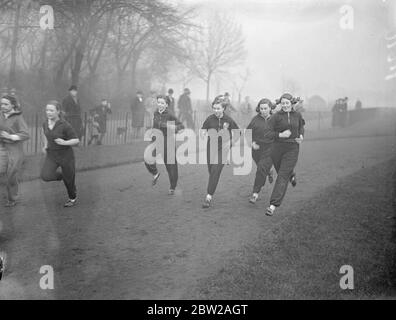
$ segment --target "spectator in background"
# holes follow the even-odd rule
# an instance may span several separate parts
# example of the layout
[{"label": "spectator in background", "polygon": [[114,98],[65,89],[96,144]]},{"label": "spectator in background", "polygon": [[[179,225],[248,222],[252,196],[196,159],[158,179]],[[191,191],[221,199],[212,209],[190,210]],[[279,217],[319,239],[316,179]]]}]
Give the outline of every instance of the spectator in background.
[{"label": "spectator in background", "polygon": [[246,96],[244,101],[241,106],[241,109],[243,113],[247,114],[251,114],[253,110],[252,107],[251,103],[250,102],[250,97],[248,96]]},{"label": "spectator in background", "polygon": [[231,102],[230,94],[227,92],[225,92],[224,97],[225,101],[227,104],[227,109],[226,107],[225,112],[229,117],[231,114],[231,112],[235,112],[237,111],[233,106]]},{"label": "spectator in background", "polygon": [[186,128],[189,128],[193,130],[195,129],[194,121],[193,120],[192,113],[193,113],[191,100],[190,96],[191,92],[188,88],[185,88],[183,93],[179,98],[178,103],[179,115],[179,119],[182,123],[186,122]]},{"label": "spectator in background", "polygon": [[143,136],[143,132],[145,116],[145,105],[142,91],[138,90],[140,91],[137,91],[136,96],[132,102],[131,106],[132,120],[132,135],[134,139],[139,138]]},{"label": "spectator in background", "polygon": [[99,125],[98,132],[99,130],[99,137],[97,142],[98,146],[102,144],[103,137],[105,136],[107,129],[107,115],[112,113],[110,103],[106,100],[108,99],[102,99],[101,104],[95,108],[95,113],[97,116],[97,121]]},{"label": "spectator in background", "polygon": [[148,123],[147,127],[150,127],[151,125],[151,119],[153,119],[154,114],[157,109],[157,101],[156,97],[157,95],[155,91],[154,90],[150,90],[150,92],[149,96],[145,99],[144,104],[144,105],[146,112],[147,118],[146,123]]},{"label": "spectator in background", "polygon": [[341,99],[337,99],[334,104],[332,110],[332,127],[334,128],[339,126],[340,124],[340,113],[341,103]]},{"label": "spectator in background", "polygon": [[94,142],[96,144],[98,144],[100,132],[99,127],[100,129],[99,120],[99,115],[95,112],[96,110],[94,109],[90,111],[90,114],[88,118],[88,134],[90,138],[89,137],[88,145],[90,145]]},{"label": "spectator in background", "polygon": [[81,112],[81,107],[77,96],[78,92],[77,86],[73,85],[69,88],[69,92],[68,96],[63,99],[62,104],[62,109],[65,115],[65,119],[72,127],[77,135],[78,138],[81,142],[81,138],[83,135],[83,124]]},{"label": "spectator in background", "polygon": [[340,123],[341,127],[345,128],[347,124],[348,110],[348,97],[346,97],[343,99],[342,100],[340,108]]},{"label": "spectator in background", "polygon": [[175,98],[173,96],[174,91],[173,90],[171,87],[168,91],[168,95],[166,97],[168,105],[168,112],[174,115],[175,115]]},{"label": "spectator in background", "polygon": [[358,98],[355,104],[355,109],[358,110],[362,109],[362,103],[359,98]]}]

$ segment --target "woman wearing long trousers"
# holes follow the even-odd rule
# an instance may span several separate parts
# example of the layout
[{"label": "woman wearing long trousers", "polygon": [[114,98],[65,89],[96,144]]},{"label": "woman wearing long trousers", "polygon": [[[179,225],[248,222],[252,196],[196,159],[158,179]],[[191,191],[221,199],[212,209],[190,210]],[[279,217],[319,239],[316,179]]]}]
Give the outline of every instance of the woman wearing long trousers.
[{"label": "woman wearing long trousers", "polygon": [[299,145],[303,142],[304,128],[304,121],[301,114],[292,109],[292,105],[294,98],[288,93],[282,95],[280,99],[282,110],[273,116],[275,135],[275,140],[272,153],[272,159],[276,170],[278,174],[270,200],[270,205],[267,209],[266,214],[272,216],[276,208],[280,206],[287,190],[289,180],[297,163],[299,152]]},{"label": "woman wearing long trousers", "polygon": [[[168,112],[168,101],[165,96],[159,95],[157,97],[157,101],[158,109],[154,112],[153,125],[153,129],[157,129],[161,131],[163,135],[164,139],[163,152],[163,158],[169,178],[170,184],[169,195],[174,195],[177,184],[178,178],[178,166],[176,158],[176,143],[175,139],[175,135],[168,135],[168,129],[172,132],[177,133],[184,129],[184,125],[172,114]],[[155,185],[159,178],[160,174],[158,170],[155,162],[150,164],[146,160],[145,165],[148,171],[153,175],[153,179],[152,184]],[[172,151],[174,156],[173,159],[168,159],[168,155],[167,142],[168,139],[174,139],[174,142],[172,144],[175,148],[175,150]]]},{"label": "woman wearing long trousers", "polygon": [[[232,136],[231,130],[235,129],[239,129],[235,121],[224,113],[228,103],[224,96],[222,95],[216,97],[212,103],[213,114],[208,117],[203,124],[201,128],[208,131],[203,131],[204,134],[212,129],[216,130],[218,132],[224,129],[228,131],[230,139],[229,141],[223,141],[219,135],[217,149],[211,149],[210,136],[210,132],[209,132],[207,146],[207,162],[209,175],[209,179],[207,189],[207,194],[202,207],[205,208],[209,208],[220,178],[221,172],[227,159],[222,159],[223,149],[228,150],[236,140],[239,139],[239,136]],[[229,146],[226,146],[228,142]]]},{"label": "woman wearing long trousers", "polygon": [[251,121],[247,128],[248,129],[252,130],[252,155],[257,167],[253,189],[253,192],[249,202],[254,203],[257,201],[259,192],[265,184],[268,174],[269,176],[272,165],[272,160],[271,155],[275,134],[272,121],[270,121],[272,104],[269,99],[261,99],[255,111],[258,113]]},{"label": "woman wearing long trousers", "polygon": [[8,95],[4,95],[1,99],[0,126],[0,141],[7,154],[6,158],[7,164],[6,172],[7,176],[6,188],[7,187],[8,200],[5,207],[12,207],[16,205],[18,198],[19,185],[18,180],[18,175],[21,169],[24,157],[23,146],[23,142],[29,139],[28,128],[16,101],[15,97]]},{"label": "woman wearing long trousers", "polygon": [[[53,181],[63,181],[67,191],[69,199],[64,205],[64,207],[71,207],[75,205],[77,200],[77,192],[75,182],[75,158],[72,146],[78,145],[79,141],[78,136],[70,124],[61,118],[61,106],[59,102],[55,101],[49,101],[46,107],[46,114],[47,120],[43,123],[44,143],[43,153],[47,154],[41,172],[41,179],[46,182]],[[56,171],[60,166],[61,172]]]}]

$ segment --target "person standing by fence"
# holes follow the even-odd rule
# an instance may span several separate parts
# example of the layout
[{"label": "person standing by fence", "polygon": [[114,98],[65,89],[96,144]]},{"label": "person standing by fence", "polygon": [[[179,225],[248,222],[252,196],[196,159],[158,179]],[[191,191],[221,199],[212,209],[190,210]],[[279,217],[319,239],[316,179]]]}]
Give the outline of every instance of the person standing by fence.
[{"label": "person standing by fence", "polygon": [[193,114],[192,104],[190,96],[191,92],[188,88],[185,88],[183,93],[179,98],[178,102],[179,116],[179,120],[184,123],[186,123],[186,127],[190,129],[195,130],[195,126],[192,114]]},{"label": "person standing by fence", "polygon": [[140,138],[143,136],[144,123],[146,110],[145,109],[144,100],[142,91],[138,90],[140,91],[137,91],[136,96],[132,102],[131,104],[132,124],[132,135],[133,139]]},{"label": "person standing by fence", "polygon": [[18,175],[20,172],[23,162],[24,155],[23,148],[23,142],[30,138],[27,125],[22,115],[22,112],[19,107],[16,98],[10,95],[4,95],[1,99],[0,126],[0,143],[6,152],[6,157],[7,165],[5,166],[7,178],[6,188],[7,186],[8,199],[6,207],[12,207],[16,205],[18,198],[19,185],[18,180]]},{"label": "person standing by fence", "polygon": [[73,85],[69,88],[69,92],[68,96],[63,99],[62,104],[62,109],[65,114],[65,119],[73,128],[77,135],[80,141],[84,130],[81,112],[81,108],[80,103],[77,96],[78,93],[77,86]]},{"label": "person standing by fence", "polygon": [[102,99],[100,105],[95,108],[95,112],[97,115],[97,121],[99,125],[99,138],[97,142],[98,145],[101,145],[104,137],[107,131],[107,115],[112,114],[111,105],[107,100],[108,99]]},{"label": "person standing by fence", "polygon": [[171,87],[168,91],[168,95],[166,96],[168,105],[168,112],[172,113],[170,114],[176,115],[175,112],[175,98],[173,96],[174,91]]},{"label": "person standing by fence", "polygon": [[[75,182],[75,157],[72,147],[78,145],[80,141],[72,126],[66,121],[62,119],[61,112],[61,106],[58,101],[53,100],[48,102],[46,108],[46,115],[47,119],[43,125],[43,140],[44,144],[43,151],[46,155],[45,161],[41,171],[41,179],[46,182],[55,181],[63,181],[66,187],[68,193],[69,199],[64,205],[64,207],[71,207],[77,204],[77,192]],[[56,172],[59,167],[61,168],[62,172]]]}]

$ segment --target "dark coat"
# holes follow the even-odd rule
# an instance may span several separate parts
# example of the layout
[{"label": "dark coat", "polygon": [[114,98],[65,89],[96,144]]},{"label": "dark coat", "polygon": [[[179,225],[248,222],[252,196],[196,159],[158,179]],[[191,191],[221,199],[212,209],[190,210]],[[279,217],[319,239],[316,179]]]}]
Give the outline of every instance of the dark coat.
[{"label": "dark coat", "polygon": [[168,105],[168,112],[174,115],[175,115],[175,99],[174,97],[166,96],[166,98]]},{"label": "dark coat", "polygon": [[135,128],[140,128],[144,127],[144,124],[145,110],[144,100],[143,97],[141,102],[138,97],[135,97],[131,105],[132,119],[132,127]]},{"label": "dark coat", "polygon": [[190,97],[186,94],[182,94],[179,98],[178,103],[178,108],[180,112],[181,113],[185,113],[192,114],[192,105]]},{"label": "dark coat", "polygon": [[63,99],[62,104],[62,108],[65,113],[65,120],[72,126],[76,133],[80,140],[83,134],[83,123],[81,113],[81,108],[78,100],[77,98],[77,102],[75,102],[72,96],[70,95],[69,95]]}]

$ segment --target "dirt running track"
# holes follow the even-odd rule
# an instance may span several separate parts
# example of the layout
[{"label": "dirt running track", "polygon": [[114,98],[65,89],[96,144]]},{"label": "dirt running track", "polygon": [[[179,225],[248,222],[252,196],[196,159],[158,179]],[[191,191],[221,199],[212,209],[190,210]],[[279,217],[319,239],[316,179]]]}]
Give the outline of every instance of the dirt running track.
[{"label": "dirt running track", "polygon": [[[199,282],[217,273],[229,259],[230,253],[253,241],[262,233],[268,231],[284,219],[299,213],[299,206],[321,189],[336,183],[338,179],[355,172],[363,167],[369,167],[395,156],[395,137],[384,137],[362,138],[304,142],[297,169],[299,185],[294,189],[290,187],[283,205],[272,218],[265,216],[264,211],[267,205],[271,186],[267,186],[261,195],[261,199],[254,207],[247,202],[251,190],[255,168],[249,176],[233,176],[231,165],[224,169],[214,201],[214,207],[205,211],[201,209],[207,181],[207,171],[205,166],[182,166],[179,170],[180,176],[178,193],[173,197],[167,196],[168,182],[165,168],[161,166],[161,179],[156,187],[152,187],[150,177],[142,164],[137,164],[87,172],[78,174],[79,206],[64,210],[65,191],[62,184],[33,181],[22,184],[23,201],[19,207],[8,209],[1,208],[0,219],[0,249],[8,254],[8,266],[0,285],[0,299],[172,299],[193,298],[190,294]],[[41,290],[39,286],[40,275],[39,270],[42,265],[52,265],[55,272],[55,290]]]}]

